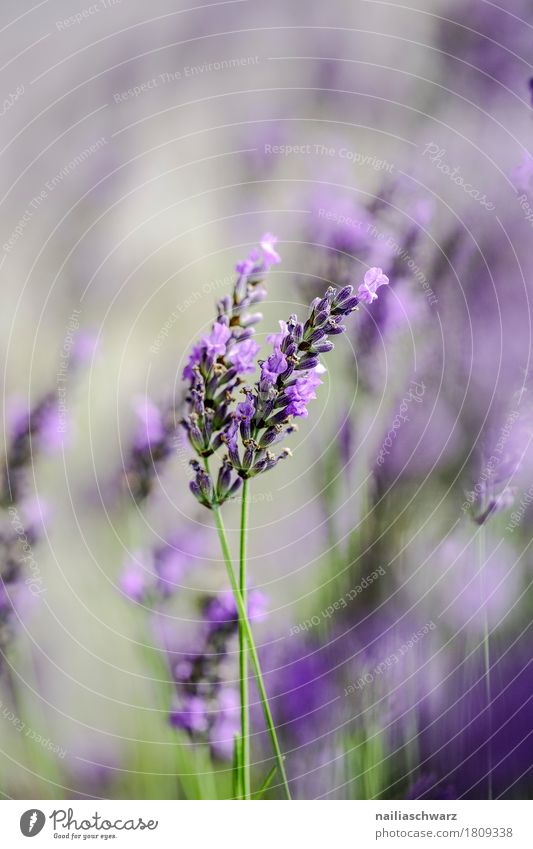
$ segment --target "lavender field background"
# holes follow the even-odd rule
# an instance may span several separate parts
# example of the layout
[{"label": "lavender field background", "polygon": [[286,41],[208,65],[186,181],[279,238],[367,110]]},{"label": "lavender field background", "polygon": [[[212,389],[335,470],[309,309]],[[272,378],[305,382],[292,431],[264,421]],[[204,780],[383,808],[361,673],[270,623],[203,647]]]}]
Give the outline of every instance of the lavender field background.
[{"label": "lavender field background", "polygon": [[[191,452],[181,421],[186,387],[181,376],[191,348],[212,327],[216,303],[235,286],[235,266],[270,232],[282,262],[272,262],[256,340],[263,350],[290,313],[302,317],[328,287],[359,286],[369,268],[380,267],[391,281],[374,304],[361,304],[328,356],[322,384],[288,444],[293,455],[250,483],[249,611],[294,799],[525,799],[533,793],[532,549],[533,487],[531,340],[533,189],[533,13],[526,0],[414,0],[409,5],[382,0],[318,3],[247,0],[194,4],[172,2],[4,0],[0,12],[2,103],[0,108],[2,448],[0,497],[0,792],[3,798],[227,799],[233,795],[234,738],[239,726],[237,622],[211,513],[190,494]],[[251,677],[251,755],[253,784],[258,787],[274,765],[256,688]],[[238,551],[239,494],[223,506],[231,548]],[[278,774],[262,798],[283,797]]]}]

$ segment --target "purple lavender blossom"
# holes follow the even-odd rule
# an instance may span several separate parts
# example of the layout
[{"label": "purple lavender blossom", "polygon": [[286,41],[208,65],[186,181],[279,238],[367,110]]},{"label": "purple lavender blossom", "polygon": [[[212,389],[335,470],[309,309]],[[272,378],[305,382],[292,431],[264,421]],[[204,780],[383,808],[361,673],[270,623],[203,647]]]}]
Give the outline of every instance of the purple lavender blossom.
[{"label": "purple lavender blossom", "polygon": [[[279,262],[280,258],[274,247],[277,240],[270,234],[264,234],[259,248],[254,250],[235,267],[238,275],[231,297],[226,295],[217,304],[218,316],[209,334],[193,347],[183,374],[190,385],[187,399],[189,410],[182,422],[195,453],[202,458],[210,457],[227,439],[232,443],[234,436],[233,418],[234,390],[242,384],[242,376],[255,371],[255,360],[259,347],[252,337],[255,332],[254,326],[261,318],[260,314],[247,311],[266,296],[262,283],[271,266]],[[193,461],[195,477],[191,484],[191,490],[200,503],[207,507],[222,503],[236,493],[241,483],[240,478],[232,475],[232,466],[229,461],[223,461],[216,483],[212,481],[209,474],[197,461]]]},{"label": "purple lavender blossom", "polygon": [[248,395],[247,398],[244,402],[239,403],[236,408],[236,417],[239,422],[243,422],[250,423],[253,416],[255,412],[255,407],[252,401]]},{"label": "purple lavender blossom", "polygon": [[375,268],[375,267],[368,270],[365,274],[363,283],[358,290],[358,297],[360,301],[367,304],[371,304],[378,298],[377,291],[378,288],[383,285],[388,285],[389,281],[388,277],[383,273],[381,268]]},{"label": "purple lavender blossom", "polygon": [[287,370],[288,366],[287,360],[281,351],[275,349],[273,354],[264,362],[261,365],[261,379],[269,383],[275,383],[279,376]]},{"label": "purple lavender blossom", "polygon": [[228,354],[228,360],[236,370],[238,374],[254,373],[255,369],[255,358],[261,347],[252,339],[248,339],[234,347]]},{"label": "purple lavender blossom", "polygon": [[242,278],[248,277],[252,272],[255,266],[257,265],[260,258],[260,252],[255,248],[246,258],[236,263],[235,270]]},{"label": "purple lavender blossom", "polygon": [[[233,326],[242,329],[240,314],[230,319],[231,299],[222,299],[219,306],[218,328],[214,325],[209,348],[206,336],[203,354],[195,346],[186,372],[193,375],[189,397],[190,413],[184,424],[195,452],[201,457],[208,457],[224,444],[227,449],[216,483],[212,480],[209,472],[196,460],[191,461],[196,475],[190,486],[197,500],[208,508],[220,505],[236,492],[240,479],[247,479],[274,468],[280,460],[291,455],[287,448],[277,455],[269,449],[294,430],[293,419],[308,416],[307,406],[316,396],[316,390],[321,383],[320,374],[325,370],[319,358],[334,347],[329,337],[341,334],[346,330],[340,321],[356,309],[360,301],[370,303],[377,298],[376,289],[390,282],[380,268],[370,268],[356,296],[351,285],[337,290],[330,287],[323,298],[317,298],[312,302],[308,319],[304,324],[293,314],[287,322],[280,322],[280,332],[269,336],[273,349],[271,354],[260,363],[260,377],[253,389],[243,387],[247,399],[233,407],[235,401],[232,391],[238,384],[237,370],[231,360],[233,346],[250,342],[247,335],[245,343],[236,341],[231,330],[231,321],[238,320]],[[248,277],[252,260],[237,265],[241,277]],[[238,292],[244,292],[240,277],[235,287],[233,306],[238,300]],[[270,253],[264,260],[264,265],[277,260]],[[272,243],[271,237],[264,237],[263,249]],[[237,473],[237,479],[233,480],[232,471]],[[219,354],[216,364],[212,360]]]},{"label": "purple lavender blossom", "polygon": [[204,351],[207,357],[208,361],[212,362],[226,353],[227,343],[231,336],[231,332],[228,326],[218,322],[213,325],[211,333],[203,339]]},{"label": "purple lavender blossom", "polygon": [[287,414],[294,416],[302,416],[306,417],[308,415],[307,406],[311,400],[316,399],[316,390],[322,383],[316,369],[314,369],[304,376],[296,379],[292,385],[288,386],[285,393],[290,402],[287,408]]},{"label": "purple lavender blossom", "polygon": [[[316,397],[316,391],[321,382],[320,375],[325,369],[320,360],[321,355],[335,347],[328,337],[344,333],[345,328],[340,321],[356,309],[360,299],[349,285],[339,290],[329,289],[324,297],[313,300],[307,321],[302,324],[294,314],[287,322],[280,323],[280,333],[269,336],[273,349],[269,357],[260,363],[260,378],[252,390],[246,388],[247,401],[245,407],[240,404],[230,417],[221,438],[229,452],[224,461],[244,479],[253,477],[271,469],[282,459],[290,455],[289,449],[285,449],[277,456],[269,448],[294,431],[293,418],[308,416],[308,403]],[[372,291],[389,282],[380,269],[371,269],[366,276],[365,291]],[[200,496],[202,503],[207,505],[210,497],[204,472],[199,470],[200,477],[194,486],[195,494],[203,486]]]},{"label": "purple lavender blossom", "polygon": [[189,355],[188,361],[185,367],[184,367],[182,375],[184,380],[193,380],[195,374],[194,369],[201,363],[204,353],[204,343],[202,342],[193,346]]},{"label": "purple lavender blossom", "polygon": [[274,246],[277,244],[278,240],[273,234],[267,233],[261,238],[260,245],[263,252],[264,263],[268,267],[275,264],[279,264],[281,261],[281,257],[276,251]]}]

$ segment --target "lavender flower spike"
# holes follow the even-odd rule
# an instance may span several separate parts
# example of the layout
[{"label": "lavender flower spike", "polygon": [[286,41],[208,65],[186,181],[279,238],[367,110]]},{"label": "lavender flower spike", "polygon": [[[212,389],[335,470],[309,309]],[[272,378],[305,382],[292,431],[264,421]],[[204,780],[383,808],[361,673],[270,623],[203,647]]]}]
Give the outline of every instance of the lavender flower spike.
[{"label": "lavender flower spike", "polygon": [[[237,276],[232,295],[223,297],[217,304],[217,317],[210,330],[193,348],[183,373],[183,378],[190,383],[187,399],[188,412],[182,421],[195,454],[202,458],[208,458],[222,445],[231,423],[236,399],[233,393],[243,382],[244,375],[255,372],[255,360],[260,348],[253,338],[256,324],[261,320],[261,315],[247,311],[267,295],[262,285],[271,266],[279,262],[280,258],[274,248],[277,239],[269,233],[261,239],[260,246],[236,265]],[[240,485],[240,480],[233,477],[233,468],[228,462],[222,464],[216,485],[206,470],[195,461],[194,465],[195,477],[191,484],[191,490],[200,503],[208,507],[220,504],[235,494]]]},{"label": "lavender flower spike", "polygon": [[[195,453],[202,458],[208,458],[224,445],[227,449],[216,483],[196,459],[192,463],[196,476],[189,487],[199,502],[209,508],[218,506],[235,494],[242,480],[254,477],[275,467],[280,460],[290,455],[288,448],[276,455],[271,448],[294,430],[293,419],[308,416],[308,404],[316,398],[316,390],[321,385],[320,373],[325,371],[320,358],[334,348],[331,337],[344,333],[342,319],[352,313],[361,301],[368,304],[376,300],[378,288],[390,282],[379,267],[368,269],[356,295],[350,285],[341,289],[329,288],[323,297],[312,302],[307,320],[301,323],[295,314],[286,322],[280,321],[280,332],[267,337],[272,346],[272,353],[259,363],[259,375],[254,387],[243,386],[241,376],[254,371],[254,360],[259,348],[251,338],[252,328],[243,326],[243,304],[248,304],[258,285],[257,276],[278,260],[273,237],[265,235],[261,242],[263,259],[258,250],[236,266],[239,275],[232,298],[224,298],[219,302],[218,317],[210,332],[192,352],[183,375],[191,381],[188,403],[190,412],[183,422]],[[233,391],[241,386],[246,400],[238,402]]]},{"label": "lavender flower spike", "polygon": [[321,383],[320,374],[325,371],[320,357],[334,348],[330,337],[344,333],[342,319],[356,309],[360,301],[370,303],[377,298],[376,289],[390,282],[380,269],[372,268],[366,274],[356,296],[352,286],[346,286],[339,290],[329,288],[322,299],[318,298],[312,303],[307,321],[303,323],[293,314],[286,323],[280,322],[281,332],[268,337],[274,349],[267,359],[260,362],[260,376],[253,389],[244,388],[246,401],[237,405],[228,418],[228,422],[220,438],[227,448],[228,454],[224,461],[244,480],[254,477],[275,467],[280,460],[290,455],[288,448],[277,455],[270,450],[272,446],[294,431],[293,419],[308,416],[308,404],[316,398],[316,391]]}]

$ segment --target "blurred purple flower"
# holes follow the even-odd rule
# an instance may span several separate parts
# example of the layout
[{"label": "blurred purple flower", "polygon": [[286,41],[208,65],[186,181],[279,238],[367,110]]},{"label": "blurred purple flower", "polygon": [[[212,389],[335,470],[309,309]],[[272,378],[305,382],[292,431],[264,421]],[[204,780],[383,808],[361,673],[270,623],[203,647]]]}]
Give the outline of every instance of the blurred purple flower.
[{"label": "blurred purple flower", "polygon": [[147,591],[149,586],[148,574],[141,564],[142,560],[142,553],[140,552],[130,559],[125,566],[119,578],[119,584],[124,595],[132,601],[141,603],[145,600]]},{"label": "blurred purple flower", "polygon": [[274,264],[279,264],[281,261],[281,257],[276,251],[274,246],[278,241],[277,237],[274,236],[270,233],[263,235],[260,242],[260,246],[263,252],[264,261],[267,267]]},{"label": "blurred purple flower", "polygon": [[[410,558],[426,564],[404,582],[402,593],[408,604],[417,603],[419,607],[425,607],[429,616],[430,611],[437,611],[440,621],[456,633],[461,631],[479,635],[483,634],[487,620],[491,628],[501,627],[510,616],[521,595],[523,579],[522,570],[510,545],[502,539],[494,550],[489,549],[484,562],[480,564],[477,549],[477,535],[481,532],[472,525],[466,525],[463,530],[440,540],[429,537],[421,549],[414,542],[412,550],[408,549]],[[426,549],[431,555],[427,562]]]},{"label": "blurred purple flower", "polygon": [[[236,639],[238,631],[238,614],[232,594],[228,592],[204,600],[202,611],[204,626],[204,635],[195,651],[183,656],[174,664],[173,673],[176,686],[176,694],[169,718],[171,725],[186,731],[194,741],[208,743],[214,758],[225,761],[231,761],[234,755],[235,737],[240,724],[239,696],[235,688],[224,682],[222,664],[228,654],[231,641]],[[265,601],[261,593],[253,590],[248,593],[248,608],[250,620],[255,620],[263,614]]]},{"label": "blurred purple flower", "polygon": [[[210,599],[204,608],[204,618],[210,627],[217,627],[229,624],[233,625],[238,622],[238,614],[236,604],[232,593],[228,591],[220,594]],[[265,616],[267,604],[266,596],[262,593],[256,590],[250,590],[247,595],[247,605],[248,617],[251,622],[258,621]]]},{"label": "blurred purple flower", "polygon": [[368,304],[370,304],[378,298],[377,290],[380,286],[389,284],[389,279],[383,272],[381,268],[373,267],[364,274],[364,282],[360,286],[358,290],[358,297],[361,302]]},{"label": "blurred purple flower", "polygon": [[138,420],[138,424],[134,436],[134,444],[137,449],[142,450],[147,449],[152,445],[157,443],[164,439],[165,433],[162,414],[158,407],[154,404],[148,396],[136,398],[133,403],[133,408]]},{"label": "blurred purple flower", "polygon": [[[437,48],[442,52],[446,73],[455,83],[457,91],[472,99],[486,103],[496,96],[509,96],[506,89],[521,90],[526,88],[528,73],[527,57],[530,40],[529,26],[530,6],[527,0],[510,0],[505,4],[485,3],[481,4],[473,0],[456,0],[448,5],[446,18],[440,18],[437,33]],[[468,66],[468,72],[463,77],[457,73],[457,58]]]},{"label": "blurred purple flower", "polygon": [[320,247],[325,246],[335,252],[359,255],[363,254],[374,245],[371,233],[373,218],[372,214],[352,197],[346,197],[339,194],[337,187],[321,186],[315,193],[311,203],[312,209],[308,240]]},{"label": "blurred purple flower", "polygon": [[173,439],[178,423],[178,411],[182,401],[178,401],[176,406],[171,405],[166,408],[160,408],[147,396],[138,396],[132,403],[137,419],[132,438],[131,447],[126,453],[122,472],[127,490],[137,503],[143,502],[151,492],[160,469],[164,461],[170,457],[173,451]]},{"label": "blurred purple flower", "polygon": [[181,583],[188,567],[191,561],[189,555],[182,551],[176,550],[173,545],[167,545],[159,548],[155,555],[155,562],[154,567],[158,577],[158,589],[165,596],[169,596],[174,594]]},{"label": "blurred purple flower", "polygon": [[231,762],[234,755],[235,739],[240,729],[240,699],[236,690],[229,687],[223,687],[219,693],[217,711],[209,732],[209,743],[213,756],[220,761]]},{"label": "blurred purple flower", "polygon": [[209,728],[207,705],[204,699],[198,696],[187,695],[181,704],[172,708],[169,715],[170,723],[173,727],[184,730],[192,736],[204,734]]},{"label": "blurred purple flower", "polygon": [[5,459],[1,500],[5,503],[15,503],[21,498],[24,481],[24,474],[36,459],[40,450],[47,454],[56,454],[63,444],[66,428],[66,419],[59,411],[56,393],[50,392],[32,408],[28,409],[27,404],[21,399],[13,399],[8,406],[8,432],[7,437],[8,445]]},{"label": "blurred purple flower", "polygon": [[442,702],[438,711],[419,713],[417,742],[420,763],[431,764],[431,769],[447,784],[453,786],[456,799],[487,799],[488,788],[489,744],[492,769],[492,791],[494,799],[527,799],[531,791],[531,741],[533,737],[533,713],[531,709],[531,695],[533,691],[533,664],[526,630],[506,648],[504,643],[499,642],[500,651],[491,655],[491,705],[487,707],[485,674],[482,658],[464,658],[462,642],[458,644],[451,660]]}]

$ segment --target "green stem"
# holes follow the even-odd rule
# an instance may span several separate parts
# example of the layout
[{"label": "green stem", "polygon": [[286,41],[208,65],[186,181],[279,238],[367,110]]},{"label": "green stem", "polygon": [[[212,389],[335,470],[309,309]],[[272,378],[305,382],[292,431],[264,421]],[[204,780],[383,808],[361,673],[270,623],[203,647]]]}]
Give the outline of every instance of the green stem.
[{"label": "green stem", "polygon": [[232,784],[233,790],[233,799],[240,800],[243,798],[242,785],[242,740],[241,735],[235,734],[234,751]]},{"label": "green stem", "polygon": [[[242,762],[243,795],[246,800],[251,799],[250,762],[250,734],[249,711],[248,662],[248,651],[244,624],[239,616],[239,650],[240,672],[241,720],[242,746],[241,750]],[[247,609],[246,565],[247,555],[248,509],[248,480],[243,480],[241,516],[240,545],[239,589],[245,610]]]},{"label": "green stem", "polygon": [[275,765],[270,771],[263,782],[259,790],[255,794],[254,792],[254,797],[256,800],[261,798],[267,791],[271,785],[275,776],[277,769],[277,765]]},{"label": "green stem", "polygon": [[290,800],[291,796],[284,764],[284,757],[281,751],[267,696],[258,656],[253,636],[248,619],[247,614],[234,571],[225,529],[219,509],[215,507],[213,511],[225,564],[239,615],[248,644],[252,664],[258,687],[266,722],[280,773],[286,796]]},{"label": "green stem", "polygon": [[488,767],[488,799],[492,801],[493,795],[492,764],[491,738],[492,732],[491,703],[492,703],[490,666],[490,636],[487,607],[487,600],[485,597],[485,588],[484,575],[486,555],[485,538],[485,528],[483,524],[479,527],[478,536],[478,545],[479,569],[481,592],[483,606],[484,628],[483,648],[484,662],[485,694],[486,693],[488,725],[487,755]]}]

